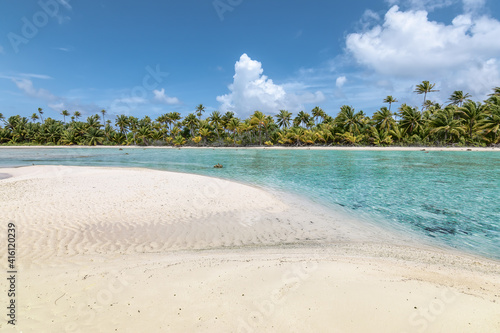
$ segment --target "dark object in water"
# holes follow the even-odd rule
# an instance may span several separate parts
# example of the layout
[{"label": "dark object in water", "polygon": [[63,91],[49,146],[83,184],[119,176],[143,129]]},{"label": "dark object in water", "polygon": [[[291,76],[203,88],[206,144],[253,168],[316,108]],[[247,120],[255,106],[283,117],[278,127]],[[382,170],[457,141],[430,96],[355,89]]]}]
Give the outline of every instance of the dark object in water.
[{"label": "dark object in water", "polygon": [[120,151],[124,150],[122,149],[124,148],[119,148]]},{"label": "dark object in water", "polygon": [[223,165],[222,165],[218,163],[219,164],[214,165],[214,168],[218,168],[219,169],[223,168]]}]

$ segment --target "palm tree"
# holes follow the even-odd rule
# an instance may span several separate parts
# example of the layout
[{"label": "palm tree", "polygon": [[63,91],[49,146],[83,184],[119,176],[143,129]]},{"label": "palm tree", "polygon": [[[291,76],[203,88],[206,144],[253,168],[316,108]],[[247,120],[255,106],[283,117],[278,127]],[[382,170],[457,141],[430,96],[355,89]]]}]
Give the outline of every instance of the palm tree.
[{"label": "palm tree", "polygon": [[77,119],[81,117],[81,113],[79,111],[75,111],[73,114],[77,122],[79,120]]},{"label": "palm tree", "polygon": [[256,126],[257,126],[258,131],[259,135],[259,145],[262,145],[262,141],[261,134],[262,128],[266,126],[268,121],[267,117],[261,112],[259,111],[255,111],[250,120],[250,124]]},{"label": "palm tree", "polygon": [[457,110],[457,114],[463,119],[465,125],[466,131],[469,137],[469,139],[473,139],[473,134],[479,130],[479,123],[486,117],[488,109],[487,108],[487,104],[482,104],[478,102],[477,103],[469,100],[461,107]]},{"label": "palm tree", "polygon": [[401,117],[400,126],[403,131],[408,134],[411,135],[420,130],[424,125],[424,120],[421,113],[416,108],[403,104],[400,108],[400,115]]},{"label": "palm tree", "polygon": [[300,111],[297,115],[294,120],[294,126],[300,126],[302,123],[304,126],[308,126],[308,125],[311,120],[311,116],[307,113],[303,111]]},{"label": "palm tree", "polygon": [[65,117],[70,115],[68,111],[67,110],[63,110],[61,113],[62,116],[63,114],[64,123],[66,123],[65,118]]},{"label": "palm tree", "polygon": [[488,95],[489,96],[500,96],[500,87],[496,87],[494,88],[493,89],[493,93]]},{"label": "palm tree", "polygon": [[461,134],[465,133],[465,129],[460,120],[455,119],[454,108],[445,108],[436,114],[436,116],[430,123],[431,130],[431,134],[444,135],[444,142],[447,143],[448,139],[452,139],[454,135],[457,139]]},{"label": "palm tree", "polygon": [[384,99],[383,103],[388,103],[389,105],[389,111],[391,111],[392,102],[393,103],[397,103],[398,101],[397,99],[390,95],[388,96]]},{"label": "palm tree", "polygon": [[489,111],[484,119],[480,123],[480,129],[485,131],[485,134],[489,136],[488,139],[491,143],[496,144],[500,142],[500,106],[492,105]]},{"label": "palm tree", "polygon": [[280,110],[280,112],[276,115],[277,123],[280,128],[282,128],[286,129],[290,127],[290,125],[292,114],[286,110]]},{"label": "palm tree", "polygon": [[146,125],[141,125],[143,126],[140,126],[137,133],[137,137],[143,141],[143,144],[147,146],[148,145],[148,141],[150,137],[152,132],[150,127]]},{"label": "palm tree", "polygon": [[123,115],[119,115],[116,119],[115,124],[119,129],[121,134],[126,134],[126,130],[129,125],[129,120],[127,116]]},{"label": "palm tree", "polygon": [[102,126],[100,122],[99,121],[99,117],[96,113],[96,115],[90,116],[87,119],[87,123],[88,127],[92,127],[99,128]]},{"label": "palm tree", "polygon": [[210,123],[215,129],[216,134],[218,139],[220,139],[219,129],[220,129],[222,122],[222,117],[220,112],[218,111],[213,111],[209,117],[209,121]]},{"label": "palm tree", "polygon": [[197,115],[199,120],[201,120],[202,113],[205,112],[205,107],[201,104],[199,104],[196,108],[195,112],[196,112]]},{"label": "palm tree", "polygon": [[463,91],[454,91],[450,97],[448,101],[449,102],[454,105],[456,105],[460,107],[462,107],[464,101],[471,97],[472,96],[468,93],[465,93],[465,95]]},{"label": "palm tree", "polygon": [[107,111],[103,109],[100,111],[102,115],[103,125],[105,122],[105,115],[107,112]]},{"label": "palm tree", "polygon": [[100,144],[104,141],[104,131],[97,127],[90,127],[86,134],[85,133],[86,143],[89,145],[95,145],[93,146]]},{"label": "palm tree", "polygon": [[415,92],[418,94],[424,94],[424,100],[423,105],[425,105],[426,101],[426,97],[428,93],[433,92],[437,92],[440,90],[434,90],[435,84],[432,84],[428,81],[422,81],[422,83],[416,86]]},{"label": "palm tree", "polygon": [[206,140],[207,138],[211,133],[209,129],[205,127],[204,127],[199,130],[200,137],[201,136],[203,141],[203,145],[206,146]]},{"label": "palm tree", "polygon": [[314,120],[315,120],[316,124],[318,122],[319,118],[324,118],[325,114],[325,113],[320,107],[316,106],[311,112]]},{"label": "palm tree", "polygon": [[236,145],[236,133],[240,128],[240,120],[237,118],[232,118],[227,124],[228,131],[229,130],[233,132],[233,137],[235,147]]},{"label": "palm tree", "polygon": [[34,122],[39,119],[39,116],[35,113],[33,113],[30,118],[31,118],[32,122]]},{"label": "palm tree", "polygon": [[44,113],[42,108],[38,108],[38,113],[40,114],[41,122],[44,123],[43,116],[42,117],[43,113]]},{"label": "palm tree", "polygon": [[355,109],[350,106],[345,105],[341,107],[341,110],[335,119],[335,121],[344,131],[348,131],[355,134],[360,134],[360,129],[362,125],[363,113],[361,112],[355,113]]},{"label": "palm tree", "polygon": [[378,129],[372,126],[371,131],[371,139],[373,143],[374,144],[378,146],[383,145],[389,145],[393,143],[392,137],[387,130],[380,128]]},{"label": "palm tree", "polygon": [[393,120],[393,115],[390,110],[383,106],[380,110],[374,113],[372,118],[377,127],[383,130],[389,130],[394,126],[395,122],[394,118]]},{"label": "palm tree", "polygon": [[186,127],[190,129],[189,130],[192,138],[193,136],[194,138],[194,131],[195,129],[198,125],[199,121],[194,114],[190,113],[187,117],[184,118],[184,122]]},{"label": "palm tree", "polygon": [[185,144],[186,143],[186,139],[181,135],[177,135],[174,139],[173,142],[175,146],[181,146]]}]

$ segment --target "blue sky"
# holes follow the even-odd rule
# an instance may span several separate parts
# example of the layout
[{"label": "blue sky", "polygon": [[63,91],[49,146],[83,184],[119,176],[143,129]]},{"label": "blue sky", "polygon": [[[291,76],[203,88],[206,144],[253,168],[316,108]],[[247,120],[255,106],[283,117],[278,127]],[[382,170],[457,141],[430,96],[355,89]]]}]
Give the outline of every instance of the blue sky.
[{"label": "blue sky", "polygon": [[201,102],[208,110],[234,111],[243,118],[256,109],[273,115],[281,109],[310,111],[316,104],[334,116],[345,103],[370,115],[383,105],[382,100],[391,94],[401,102],[418,105],[423,101],[413,92],[414,86],[424,80],[434,82],[440,91],[428,97],[443,104],[454,90],[465,90],[481,101],[500,81],[500,4],[493,0],[391,0],[331,1],[273,0],[95,1],[57,0],[24,1],[2,0],[0,17],[0,112],[7,116],[18,114],[29,116],[41,106],[46,115],[59,120],[61,110],[80,111],[86,116],[106,109],[109,113],[156,117],[166,112],[177,111],[185,116]]}]

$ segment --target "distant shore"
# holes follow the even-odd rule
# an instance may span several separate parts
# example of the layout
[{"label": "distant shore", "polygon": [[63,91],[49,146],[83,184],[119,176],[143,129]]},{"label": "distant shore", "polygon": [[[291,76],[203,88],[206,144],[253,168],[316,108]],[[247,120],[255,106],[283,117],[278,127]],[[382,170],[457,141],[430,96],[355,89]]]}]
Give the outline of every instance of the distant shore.
[{"label": "distant shore", "polygon": [[80,149],[87,148],[110,149],[198,149],[215,150],[219,149],[224,150],[241,150],[239,149],[254,150],[322,150],[367,151],[465,151],[488,152],[497,151],[495,152],[500,152],[500,147],[436,147],[432,146],[424,147],[399,147],[395,146],[387,147],[355,146],[308,146],[304,147],[282,146],[261,146],[239,147],[221,147],[201,146],[197,147],[191,146],[117,146],[87,146],[75,145],[73,146],[0,146],[0,149],[66,149],[71,148]]},{"label": "distant shore", "polygon": [[[15,224],[18,235],[17,264],[23,277],[18,286],[19,329],[25,331],[85,332],[89,331],[256,332],[278,331],[319,332],[335,331],[344,332],[491,332],[500,331],[500,262],[417,243],[342,216],[327,212],[307,202],[298,202],[258,188],[216,178],[146,169],[55,166],[29,166],[17,168],[1,168],[0,172],[12,177],[0,180],[0,207],[4,220]],[[0,237],[6,243],[7,223],[2,223]],[[0,251],[0,261],[7,262],[6,245]],[[0,330],[8,328],[3,321]]]}]

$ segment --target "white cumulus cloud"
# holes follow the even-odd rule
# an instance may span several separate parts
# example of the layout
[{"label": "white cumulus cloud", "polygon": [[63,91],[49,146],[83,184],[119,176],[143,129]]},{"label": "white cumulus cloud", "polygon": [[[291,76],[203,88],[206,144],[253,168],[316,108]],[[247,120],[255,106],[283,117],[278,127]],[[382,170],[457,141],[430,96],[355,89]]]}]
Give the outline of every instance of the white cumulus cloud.
[{"label": "white cumulus cloud", "polygon": [[341,76],[336,79],[336,87],[338,88],[342,88],[346,82],[347,80],[348,79],[344,76]]},{"label": "white cumulus cloud", "polygon": [[[346,43],[347,49],[360,64],[372,69],[379,74],[396,78],[415,79],[419,80],[442,79],[451,83],[462,81],[466,88],[478,90],[471,81],[477,81],[477,76],[484,74],[486,68],[491,70],[488,84],[489,88],[500,83],[500,77],[492,74],[498,73],[498,57],[500,53],[500,21],[484,16],[465,14],[455,17],[451,24],[446,24],[429,20],[427,11],[421,10],[401,11],[398,6],[393,6],[385,15],[384,22],[360,33],[353,33],[347,36]],[[481,2],[469,0],[471,4]],[[469,78],[471,83],[465,83]]]},{"label": "white cumulus cloud", "polygon": [[301,108],[303,103],[315,103],[326,99],[321,91],[313,92],[307,92],[287,93],[283,85],[274,84],[273,80],[264,75],[262,65],[259,61],[253,60],[246,54],[243,54],[235,65],[235,73],[233,83],[228,86],[231,93],[217,97],[217,101],[221,104],[220,108],[223,112],[228,111],[233,111],[242,116],[247,116],[257,110],[269,114],[274,114],[283,108],[291,111],[296,111]]},{"label": "white cumulus cloud", "polygon": [[162,88],[161,90],[153,90],[154,96],[154,101],[159,102],[157,103],[172,105],[176,104],[180,104],[180,100],[176,97],[170,97],[165,94],[165,89]]}]

